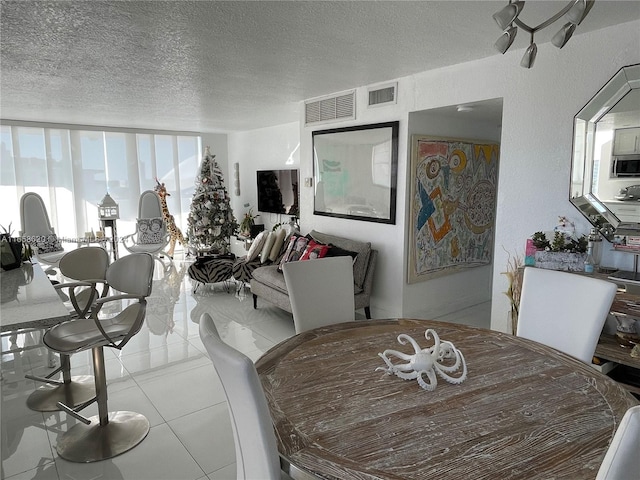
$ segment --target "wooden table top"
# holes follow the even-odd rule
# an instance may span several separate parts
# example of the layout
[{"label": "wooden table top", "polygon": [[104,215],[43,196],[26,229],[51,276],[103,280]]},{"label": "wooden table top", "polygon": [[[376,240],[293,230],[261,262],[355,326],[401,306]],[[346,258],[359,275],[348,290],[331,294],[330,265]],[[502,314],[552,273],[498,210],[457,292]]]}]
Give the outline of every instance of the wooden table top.
[{"label": "wooden table top", "polygon": [[69,313],[63,302],[39,264],[23,263],[21,267],[0,273],[0,323],[1,331],[9,331],[27,328],[44,328],[61,322],[70,319]]},{"label": "wooden table top", "polygon": [[[627,409],[639,402],[611,379],[569,356],[541,344],[500,332],[434,321],[400,319],[363,321],[334,325],[302,333],[280,343],[259,359],[256,365],[270,408],[281,454],[289,463],[323,479],[399,479],[436,478],[475,479],[594,478],[618,424]],[[406,332],[423,348],[433,345],[423,337],[426,328],[433,328],[443,340],[451,341],[465,356],[469,375],[461,385],[453,385],[439,378],[436,391],[426,392],[413,380],[405,380],[374,370],[385,365],[377,354],[387,348],[413,354],[411,345],[399,345],[397,335]]]}]

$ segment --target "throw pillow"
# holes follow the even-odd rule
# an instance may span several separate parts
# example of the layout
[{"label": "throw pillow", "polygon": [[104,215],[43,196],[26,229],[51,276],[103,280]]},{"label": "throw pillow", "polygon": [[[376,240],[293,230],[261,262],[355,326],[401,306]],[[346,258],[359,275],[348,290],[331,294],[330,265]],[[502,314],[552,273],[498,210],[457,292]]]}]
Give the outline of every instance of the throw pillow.
[{"label": "throw pillow", "polygon": [[321,258],[325,257],[330,249],[329,245],[324,244],[310,240],[303,254],[300,258],[301,261],[305,260]]},{"label": "throw pillow", "polygon": [[159,244],[163,242],[164,221],[161,216],[156,218],[140,219],[137,220],[138,237],[138,244]]},{"label": "throw pillow", "polygon": [[26,237],[25,240],[28,243],[37,248],[38,253],[42,254],[62,251],[64,250],[61,243],[58,239],[56,234],[48,234],[50,235],[45,235]]},{"label": "throw pillow", "polygon": [[261,231],[255,238],[252,243],[248,251],[246,261],[248,262],[256,259],[261,251],[264,245],[264,243],[269,232],[265,231]]},{"label": "throw pillow", "polygon": [[328,245],[331,247],[327,252],[326,257],[351,256],[353,262],[355,262],[359,253],[341,248],[331,243]]},{"label": "throw pillow", "polygon": [[299,260],[305,249],[311,237],[295,234],[291,234],[288,245],[286,250],[284,254],[278,267],[278,271],[282,272],[282,266],[286,263],[291,261],[295,261]]},{"label": "throw pillow", "polygon": [[273,232],[269,232],[266,238],[265,243],[262,250],[260,258],[262,265],[268,261],[270,252],[276,237],[276,234]]},{"label": "throw pillow", "polygon": [[286,233],[285,229],[280,229],[277,233],[275,237],[273,245],[269,255],[269,259],[271,262],[275,262],[282,248]]},{"label": "throw pillow", "polygon": [[359,289],[363,288],[364,281],[367,271],[371,249],[371,242],[362,242],[344,238],[333,235],[326,234],[313,230],[310,234],[314,240],[324,243],[329,244],[329,243],[337,245],[346,250],[353,251],[358,253],[354,263],[354,283]]}]

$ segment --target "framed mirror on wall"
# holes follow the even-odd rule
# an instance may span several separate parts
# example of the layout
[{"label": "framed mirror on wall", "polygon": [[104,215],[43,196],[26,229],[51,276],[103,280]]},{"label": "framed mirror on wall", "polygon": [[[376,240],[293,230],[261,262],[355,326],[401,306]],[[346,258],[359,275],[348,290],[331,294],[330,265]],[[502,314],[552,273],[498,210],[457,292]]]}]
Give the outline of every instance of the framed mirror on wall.
[{"label": "framed mirror on wall", "polygon": [[640,165],[640,63],[621,68],[575,116],[571,175],[570,200],[604,237],[611,241],[615,235],[640,235],[640,199],[635,194],[636,187],[640,191]]},{"label": "framed mirror on wall", "polygon": [[399,121],[316,131],[312,133],[313,144],[314,194],[314,214],[349,219],[382,223],[395,224],[396,212],[396,188],[397,174]]}]

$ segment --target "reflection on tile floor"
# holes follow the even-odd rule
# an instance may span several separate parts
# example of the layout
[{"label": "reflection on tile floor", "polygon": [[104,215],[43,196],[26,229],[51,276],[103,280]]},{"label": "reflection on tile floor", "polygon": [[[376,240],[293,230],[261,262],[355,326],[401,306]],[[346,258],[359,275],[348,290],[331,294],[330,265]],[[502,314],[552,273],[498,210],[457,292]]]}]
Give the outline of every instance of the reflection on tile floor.
[{"label": "reflection on tile floor", "polygon": [[[235,479],[234,443],[225,399],[220,383],[200,341],[197,322],[201,314],[207,312],[213,317],[223,340],[255,360],[274,345],[294,334],[293,322],[290,314],[263,302],[254,311],[250,290],[227,293],[221,284],[199,288],[197,294],[192,294],[192,284],[183,265],[177,263],[178,267],[164,274],[157,272],[152,295],[148,300],[147,318],[142,330],[120,351],[104,348],[110,411],[125,410],[140,412],[150,420],[151,428],[148,438],[132,450],[109,460],[86,464],[71,463],[58,457],[55,448],[58,436],[75,424],[76,420],[61,412],[43,413],[31,411],[26,406],[26,399],[40,384],[24,378],[25,373],[44,375],[49,372],[46,349],[39,346],[39,335],[19,335],[16,340],[20,346],[31,344],[37,347],[15,354],[2,354],[2,404],[1,417],[2,479],[74,480],[89,479],[118,480],[224,480]],[[89,350],[72,356],[72,375],[92,375],[91,354]],[[2,340],[2,352],[9,349],[12,339],[6,335]],[[93,405],[81,412],[87,416],[97,415],[97,407]]]}]

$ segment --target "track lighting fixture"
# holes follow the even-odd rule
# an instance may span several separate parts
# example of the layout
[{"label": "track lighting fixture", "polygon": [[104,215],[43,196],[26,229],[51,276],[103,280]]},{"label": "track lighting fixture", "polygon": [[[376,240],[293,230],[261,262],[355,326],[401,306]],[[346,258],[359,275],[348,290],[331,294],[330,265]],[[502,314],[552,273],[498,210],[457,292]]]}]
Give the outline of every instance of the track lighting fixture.
[{"label": "track lighting fixture", "polygon": [[551,25],[564,16],[567,21],[553,37],[551,41],[554,46],[561,48],[566,44],[573,34],[576,28],[585,18],[593,6],[595,0],[572,0],[557,13],[545,21],[534,27],[525,24],[519,17],[525,5],[525,1],[515,1],[509,0],[508,4],[492,16],[503,32],[493,46],[503,55],[511,46],[516,36],[518,27],[530,33],[531,37],[530,43],[520,63],[522,67],[529,68],[533,66],[537,52],[537,47],[534,40],[535,33]]}]

